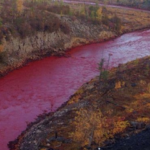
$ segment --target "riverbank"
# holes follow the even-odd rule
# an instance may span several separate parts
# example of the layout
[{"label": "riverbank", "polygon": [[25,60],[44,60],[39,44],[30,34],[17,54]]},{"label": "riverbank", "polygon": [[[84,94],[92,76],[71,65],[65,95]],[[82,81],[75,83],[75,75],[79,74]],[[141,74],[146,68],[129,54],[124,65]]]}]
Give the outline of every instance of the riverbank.
[{"label": "riverbank", "polygon": [[[70,98],[68,102],[67,102],[55,112],[47,116],[43,119],[33,124],[25,131],[19,137],[14,143],[8,144],[12,150],[26,150],[30,149],[35,150],[48,150],[49,148],[65,150],[80,149],[95,148],[99,146],[105,149],[112,149],[112,150],[117,147],[122,149],[122,144],[127,144],[123,146],[123,150],[129,148],[134,149],[138,145],[135,141],[136,135],[132,136],[130,135],[140,133],[136,136],[141,138],[138,149],[143,149],[144,146],[141,144],[145,142],[145,139],[142,140],[143,134],[149,138],[147,131],[149,132],[149,128],[146,132],[146,130],[149,126],[150,122],[149,109],[150,102],[149,101],[149,86],[150,82],[149,77],[150,65],[150,58],[148,57],[142,59],[138,59],[124,65],[120,65],[119,67],[111,69],[109,72],[109,78],[101,80],[97,77],[86,83],[73,95]],[[121,138],[125,138],[127,140],[119,140],[119,144],[115,144],[113,149],[113,144]],[[141,133],[139,132],[144,131]]]},{"label": "riverbank", "polygon": [[[3,43],[0,48],[0,75],[1,77],[5,75],[9,72],[16,69],[21,67],[27,64],[28,62],[41,59],[48,56],[65,56],[66,51],[70,50],[71,48],[92,43],[96,43],[101,42],[108,40],[113,39],[125,33],[136,31],[141,29],[145,29],[150,27],[150,22],[149,13],[138,11],[137,12],[131,10],[127,11],[117,8],[103,8],[101,12],[107,16],[101,16],[107,17],[99,22],[95,21],[88,20],[84,15],[78,17],[73,15],[73,16],[51,13],[47,13],[57,18],[62,25],[66,25],[66,29],[61,29],[52,33],[39,31],[31,37],[31,35],[24,38],[10,36],[10,40],[3,39]],[[76,10],[77,5],[71,5],[71,9]],[[117,20],[115,20],[115,16],[117,16],[119,20],[118,25],[116,24]],[[81,4],[81,8],[85,8]]]}]

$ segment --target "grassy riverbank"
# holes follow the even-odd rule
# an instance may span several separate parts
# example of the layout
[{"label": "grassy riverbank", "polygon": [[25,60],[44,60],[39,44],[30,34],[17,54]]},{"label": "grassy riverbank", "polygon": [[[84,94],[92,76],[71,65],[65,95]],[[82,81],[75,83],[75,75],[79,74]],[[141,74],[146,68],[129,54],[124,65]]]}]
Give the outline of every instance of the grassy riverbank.
[{"label": "grassy riverbank", "polygon": [[71,48],[77,46],[96,42],[100,42],[114,38],[124,33],[146,28],[150,28],[150,20],[148,12],[136,11],[131,10],[127,11],[122,9],[116,8],[99,7],[97,4],[93,6],[82,4],[65,4],[62,2],[50,2],[45,0],[40,2],[32,1],[26,1],[22,4],[20,0],[14,1],[5,1],[1,0],[0,19],[0,76],[4,75],[10,71],[20,67],[26,64],[27,62],[43,58],[43,57],[55,55],[60,56],[64,56],[66,51]]}]

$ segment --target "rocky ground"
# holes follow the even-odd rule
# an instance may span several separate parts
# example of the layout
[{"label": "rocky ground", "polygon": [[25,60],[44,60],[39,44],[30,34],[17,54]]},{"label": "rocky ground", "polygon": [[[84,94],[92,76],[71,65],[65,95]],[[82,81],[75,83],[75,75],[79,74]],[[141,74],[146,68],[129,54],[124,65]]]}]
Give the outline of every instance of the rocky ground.
[{"label": "rocky ground", "polygon": [[133,135],[130,137],[128,137],[124,139],[118,139],[116,143],[112,145],[105,148],[102,148],[102,150],[104,149],[105,150],[149,150],[150,148],[150,128],[148,128],[143,131],[135,135]]},{"label": "rocky ground", "polygon": [[[84,84],[75,94],[70,97],[70,100],[63,105],[55,112],[51,114],[41,117],[37,122],[30,125],[27,130],[20,135],[16,141],[8,143],[11,150],[51,150],[49,149],[60,150],[95,149],[99,147],[103,149],[114,150],[127,150],[132,149],[145,150],[150,148],[149,139],[150,141],[150,132],[149,128],[150,120],[150,100],[149,102],[150,94],[150,81],[149,77],[150,71],[150,57],[145,58],[133,61],[124,65],[120,65],[116,68],[111,69],[108,73],[106,69],[100,77],[98,77]],[[106,76],[106,72],[107,72],[107,77]]]}]

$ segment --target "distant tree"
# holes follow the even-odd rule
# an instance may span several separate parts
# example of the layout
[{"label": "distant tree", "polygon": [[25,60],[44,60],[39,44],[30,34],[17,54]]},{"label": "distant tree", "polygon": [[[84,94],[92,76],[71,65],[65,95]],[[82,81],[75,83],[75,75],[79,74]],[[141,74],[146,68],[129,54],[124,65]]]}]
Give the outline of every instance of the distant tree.
[{"label": "distant tree", "polygon": [[16,0],[16,6],[17,12],[22,13],[23,9],[23,0]]},{"label": "distant tree", "polygon": [[71,17],[74,13],[73,9],[70,7],[69,8],[69,14]]},{"label": "distant tree", "polygon": [[115,30],[118,32],[120,32],[121,28],[121,22],[120,18],[116,17],[118,16],[116,14],[113,19],[114,19],[115,25]]},{"label": "distant tree", "polygon": [[3,24],[3,22],[1,18],[0,19],[0,28]]},{"label": "distant tree", "polygon": [[99,7],[99,8],[96,12],[97,19],[100,20],[101,20],[102,16],[102,7]]},{"label": "distant tree", "polygon": [[95,17],[95,12],[93,11],[92,10],[90,15],[93,20]]},{"label": "distant tree", "polygon": [[86,14],[85,5],[82,5],[81,7],[80,14],[84,16],[86,16]]},{"label": "distant tree", "polygon": [[99,78],[100,82],[101,80],[106,81],[107,79],[109,74],[107,69],[109,68],[104,67],[104,62],[106,61],[102,58],[99,64],[98,63],[99,67],[100,68],[98,68],[100,72]]},{"label": "distant tree", "polygon": [[89,8],[89,12],[92,19],[95,18],[96,18],[97,14],[96,16],[96,12],[97,10],[95,6],[90,6]]},{"label": "distant tree", "polygon": [[58,1],[60,2],[60,6],[63,6],[64,4],[63,0]]}]

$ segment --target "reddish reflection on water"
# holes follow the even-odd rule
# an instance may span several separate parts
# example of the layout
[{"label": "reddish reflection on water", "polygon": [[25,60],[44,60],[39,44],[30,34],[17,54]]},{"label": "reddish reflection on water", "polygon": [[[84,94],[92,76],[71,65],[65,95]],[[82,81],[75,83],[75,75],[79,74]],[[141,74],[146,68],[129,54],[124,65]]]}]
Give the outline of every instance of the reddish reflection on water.
[{"label": "reddish reflection on water", "polygon": [[27,123],[33,121],[37,116],[45,111],[55,110],[63,103],[85,82],[89,80],[98,74],[97,65],[102,57],[107,60],[110,53],[112,54],[110,61],[110,67],[116,66],[120,63],[124,63],[131,60],[149,55],[150,55],[150,30],[142,32],[137,32],[124,35],[114,40],[98,44],[93,44],[80,47],[72,49],[68,54],[72,57],[64,58],[58,58],[54,57],[46,58],[42,60],[30,63],[26,66],[20,69],[14,71],[10,73],[6,76],[0,80],[0,150],[8,150],[7,145],[8,142],[15,139],[26,127]]}]

